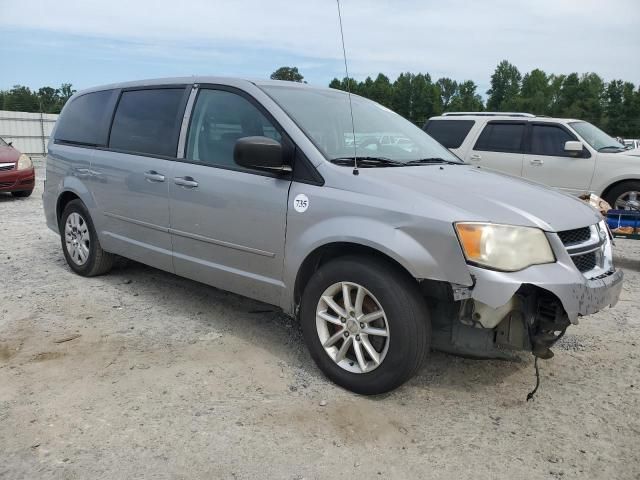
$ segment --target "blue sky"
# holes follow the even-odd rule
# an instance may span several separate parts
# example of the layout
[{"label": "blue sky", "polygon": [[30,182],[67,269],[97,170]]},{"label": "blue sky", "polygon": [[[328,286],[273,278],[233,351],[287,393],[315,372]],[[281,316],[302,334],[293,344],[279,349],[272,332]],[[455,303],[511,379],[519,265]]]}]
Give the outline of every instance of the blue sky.
[{"label": "blue sky", "polygon": [[[335,0],[269,0],[191,0],[177,1],[91,0],[0,0],[0,54],[4,62],[0,74],[0,90],[19,83],[33,88],[70,82],[78,89],[111,82],[155,77],[203,74],[265,78],[280,65],[296,65],[311,84],[326,85],[334,77],[344,76]],[[639,0],[539,0],[535,2],[499,0],[470,1],[400,0],[342,0],[346,47],[352,76],[359,79],[382,72],[394,78],[402,71],[429,72],[434,77],[448,76],[457,80],[473,79],[484,94],[491,74],[499,60],[508,59],[524,72],[536,67],[555,73],[596,71],[607,79],[620,78],[640,84],[640,4]]]}]

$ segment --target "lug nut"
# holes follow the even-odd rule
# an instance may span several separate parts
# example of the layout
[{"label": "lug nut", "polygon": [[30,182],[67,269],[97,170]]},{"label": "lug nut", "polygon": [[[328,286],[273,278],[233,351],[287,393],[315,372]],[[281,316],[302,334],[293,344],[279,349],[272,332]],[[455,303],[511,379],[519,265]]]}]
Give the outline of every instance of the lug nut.
[{"label": "lug nut", "polygon": [[364,323],[360,323],[360,328],[363,329],[365,328],[365,324]]},{"label": "lug nut", "polygon": [[360,335],[356,335],[356,340],[359,341],[360,341]]},{"label": "lug nut", "polygon": [[344,323],[346,322],[346,319],[345,318],[341,318],[341,322]]},{"label": "lug nut", "polygon": [[346,337],[349,337],[349,332],[348,331],[344,333],[345,338]]}]

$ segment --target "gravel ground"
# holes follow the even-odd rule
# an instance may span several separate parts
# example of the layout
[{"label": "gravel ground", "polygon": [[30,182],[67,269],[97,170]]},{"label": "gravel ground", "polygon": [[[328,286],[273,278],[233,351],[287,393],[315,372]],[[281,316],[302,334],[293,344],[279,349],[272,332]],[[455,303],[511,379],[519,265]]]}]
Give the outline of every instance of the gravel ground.
[{"label": "gravel ground", "polygon": [[73,274],[65,265],[58,238],[44,226],[40,188],[25,201],[0,194],[0,419],[0,478],[63,478],[67,479],[112,478],[426,478],[573,478],[640,479],[640,242],[617,240],[616,260],[627,276],[619,305],[581,320],[556,347],[554,359],[540,362],[542,383],[534,402],[524,400],[535,381],[532,356],[517,362],[471,360],[433,352],[417,377],[395,392],[375,398],[358,397],[324,380],[307,353],[297,324],[270,307],[132,262],[117,266],[108,276],[86,279]]}]

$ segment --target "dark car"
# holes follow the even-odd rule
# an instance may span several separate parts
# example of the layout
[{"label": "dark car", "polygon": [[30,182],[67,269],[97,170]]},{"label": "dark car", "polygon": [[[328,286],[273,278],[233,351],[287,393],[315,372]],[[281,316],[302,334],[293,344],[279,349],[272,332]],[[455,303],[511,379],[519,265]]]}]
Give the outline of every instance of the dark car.
[{"label": "dark car", "polygon": [[32,161],[28,155],[22,153],[0,138],[0,192],[11,192],[14,197],[27,197],[32,194],[35,184],[35,172]]}]

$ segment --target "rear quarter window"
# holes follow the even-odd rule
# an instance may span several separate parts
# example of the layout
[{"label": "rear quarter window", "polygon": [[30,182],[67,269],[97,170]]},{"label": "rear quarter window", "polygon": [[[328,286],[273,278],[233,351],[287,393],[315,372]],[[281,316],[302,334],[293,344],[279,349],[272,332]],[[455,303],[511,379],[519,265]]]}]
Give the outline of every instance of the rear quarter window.
[{"label": "rear quarter window", "polygon": [[80,145],[99,146],[106,146],[108,138],[109,125],[117,97],[118,90],[106,90],[81,95],[66,105],[58,121],[55,133],[55,141]]},{"label": "rear quarter window", "polygon": [[476,122],[472,120],[429,120],[425,126],[424,130],[432,137],[445,147],[454,149],[460,147],[471,129]]}]

